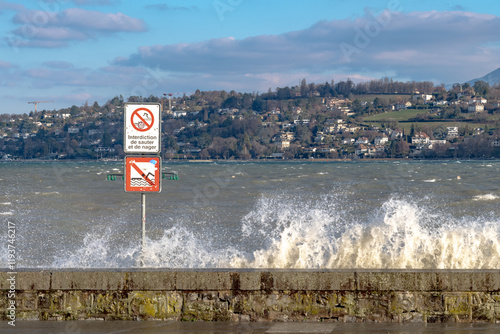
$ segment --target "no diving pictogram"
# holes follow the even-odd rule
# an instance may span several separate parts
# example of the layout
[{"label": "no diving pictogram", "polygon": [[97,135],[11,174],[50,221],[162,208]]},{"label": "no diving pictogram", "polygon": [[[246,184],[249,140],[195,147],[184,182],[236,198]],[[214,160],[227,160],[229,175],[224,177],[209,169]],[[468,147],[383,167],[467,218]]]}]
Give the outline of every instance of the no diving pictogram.
[{"label": "no diving pictogram", "polygon": [[131,123],[134,129],[135,129],[142,132],[147,131],[151,129],[154,123],[154,118],[153,114],[149,109],[145,108],[138,108],[132,113],[131,118]]},{"label": "no diving pictogram", "polygon": [[134,156],[127,156],[125,159],[125,184],[124,182],[126,192],[161,192],[161,161],[160,157]]}]

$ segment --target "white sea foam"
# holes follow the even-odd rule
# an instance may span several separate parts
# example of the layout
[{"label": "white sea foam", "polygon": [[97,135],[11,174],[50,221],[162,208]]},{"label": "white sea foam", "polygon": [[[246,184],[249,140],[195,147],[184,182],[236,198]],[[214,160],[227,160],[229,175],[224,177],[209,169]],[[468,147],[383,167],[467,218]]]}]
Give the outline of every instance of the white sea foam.
[{"label": "white sea foam", "polygon": [[52,195],[56,195],[61,194],[57,191],[52,191],[54,192],[32,192],[36,195],[48,196]]},{"label": "white sea foam", "polygon": [[[428,268],[453,269],[491,269],[500,267],[500,236],[498,222],[457,222],[445,217],[436,223],[437,217],[416,205],[400,200],[389,200],[383,205],[379,214],[373,216],[373,221],[368,223],[346,222],[346,218],[324,210],[309,210],[305,212],[293,209],[287,212],[280,212],[279,233],[271,233],[273,236],[268,247],[255,251],[253,260],[245,259],[233,259],[233,265],[241,267],[305,268],[375,268],[420,269]],[[262,228],[266,229],[267,223],[263,223]],[[256,223],[260,220],[250,219]],[[266,217],[260,222],[267,221]]]},{"label": "white sea foam", "polygon": [[429,179],[427,180],[422,181],[424,182],[431,183],[435,183],[436,181],[436,179]]},{"label": "white sea foam", "polygon": [[486,194],[474,196],[473,199],[473,200],[478,201],[488,201],[495,200],[499,199],[499,196],[495,195],[490,193],[491,194]]},{"label": "white sea foam", "polygon": [[137,258],[139,250],[137,247],[129,246],[116,246],[111,243],[112,229],[100,232],[87,233],[83,240],[83,243],[78,250],[67,253],[63,251],[53,262],[53,266],[57,268],[102,268],[125,267],[132,267],[136,265],[134,258]]},{"label": "white sea foam", "polygon": [[[355,209],[346,209],[340,203],[341,197],[327,196],[315,202],[307,202],[302,199],[284,199],[280,196],[268,196],[259,200],[252,211],[245,216],[241,223],[242,243],[246,240],[254,241],[255,246],[250,251],[242,246],[226,243],[223,230],[218,236],[210,235],[181,223],[164,230],[162,236],[154,240],[147,239],[144,255],[145,267],[195,268],[311,268],[424,269],[494,269],[500,267],[500,222],[477,217],[458,220],[450,216],[436,213],[430,208],[402,199],[388,199],[379,209],[358,218]],[[136,267],[140,256],[140,246],[137,241],[118,244],[113,239],[112,229],[105,232],[87,234],[80,248],[53,261],[55,267]]]}]

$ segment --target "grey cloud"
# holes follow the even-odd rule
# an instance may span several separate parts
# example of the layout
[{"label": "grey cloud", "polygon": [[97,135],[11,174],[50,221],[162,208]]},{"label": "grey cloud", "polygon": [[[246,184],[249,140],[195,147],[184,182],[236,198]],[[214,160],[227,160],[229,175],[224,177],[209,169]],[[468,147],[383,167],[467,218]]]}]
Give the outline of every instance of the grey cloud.
[{"label": "grey cloud", "polygon": [[6,61],[0,60],[0,69],[11,69],[17,67],[17,66],[10,62]]},{"label": "grey cloud", "polygon": [[4,11],[5,10],[17,11],[24,10],[25,8],[23,5],[12,3],[4,1],[0,1],[0,12]]},{"label": "grey cloud", "polygon": [[19,47],[38,47],[42,48],[61,47],[69,45],[69,42],[85,40],[98,37],[105,34],[124,32],[141,32],[146,31],[146,26],[143,20],[130,17],[122,13],[104,13],[96,11],[92,11],[76,8],[71,8],[59,12],[28,10],[24,10],[17,13],[13,18],[13,22],[21,25],[11,33],[16,37],[7,39],[8,45]]},{"label": "grey cloud", "polygon": [[445,80],[456,74],[458,68],[468,72],[463,66],[468,63],[476,72],[482,66],[486,69],[485,62],[500,64],[500,55],[487,44],[500,42],[500,18],[496,16],[466,12],[415,12],[411,13],[391,12],[386,10],[375,15],[368,13],[362,17],[352,20],[321,21],[307,29],[276,35],[265,35],[239,39],[229,38],[215,39],[197,43],[147,46],[140,47],[136,53],[126,58],[115,59],[115,64],[126,66],[145,66],[180,73],[194,73],[217,76],[274,73],[291,73],[298,72],[319,73],[334,72],[340,69],[354,73],[391,71],[401,77],[408,77],[417,80],[440,79]]}]

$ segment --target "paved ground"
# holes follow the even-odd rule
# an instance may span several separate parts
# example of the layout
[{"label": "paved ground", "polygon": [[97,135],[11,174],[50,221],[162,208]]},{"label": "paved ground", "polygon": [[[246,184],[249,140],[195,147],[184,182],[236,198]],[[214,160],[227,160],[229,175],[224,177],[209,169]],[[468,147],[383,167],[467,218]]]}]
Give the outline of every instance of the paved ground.
[{"label": "paved ground", "polygon": [[63,322],[41,321],[17,321],[15,327],[9,325],[5,322],[0,323],[0,333],[5,334],[23,333],[36,334],[102,334],[106,333],[119,334],[140,333],[149,334],[172,333],[206,334],[231,333],[253,333],[257,334],[272,333],[333,333],[380,334],[385,333],[392,334],[415,333],[438,334],[442,333],[451,334],[464,334],[468,333],[487,334],[500,334],[500,324],[380,324],[364,323],[360,324],[342,323],[242,323],[188,322],[159,322],[151,321],[147,322],[127,321],[77,321]]}]

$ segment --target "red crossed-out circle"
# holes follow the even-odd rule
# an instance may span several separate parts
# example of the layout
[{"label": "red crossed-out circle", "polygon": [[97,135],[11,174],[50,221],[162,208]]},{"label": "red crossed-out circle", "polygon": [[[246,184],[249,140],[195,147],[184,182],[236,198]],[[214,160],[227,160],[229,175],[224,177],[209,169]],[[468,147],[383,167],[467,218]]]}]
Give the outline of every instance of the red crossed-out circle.
[{"label": "red crossed-out circle", "polygon": [[[149,109],[145,108],[138,108],[132,113],[131,118],[131,123],[134,129],[135,129],[142,132],[147,131],[151,129],[154,123],[154,118],[153,114]],[[150,123],[144,119],[144,117],[138,112],[143,111],[144,111],[148,113],[150,117]],[[139,118],[139,122],[135,123],[134,122],[134,117],[135,117]]]}]

